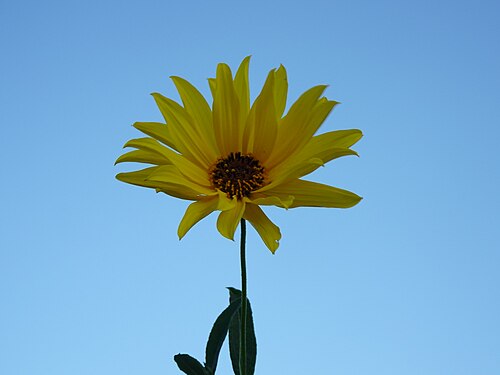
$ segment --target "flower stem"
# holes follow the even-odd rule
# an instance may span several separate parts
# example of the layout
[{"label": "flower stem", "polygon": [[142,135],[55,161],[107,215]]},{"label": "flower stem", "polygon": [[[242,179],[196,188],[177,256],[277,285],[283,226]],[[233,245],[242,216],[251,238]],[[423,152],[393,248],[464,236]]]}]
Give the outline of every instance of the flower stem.
[{"label": "flower stem", "polygon": [[243,219],[241,219],[241,233],[240,252],[242,288],[241,299],[241,312],[240,319],[241,323],[240,334],[240,344],[239,363],[240,375],[246,375],[246,333],[247,311],[247,287],[246,264],[246,257],[245,253],[246,241],[246,221]]}]

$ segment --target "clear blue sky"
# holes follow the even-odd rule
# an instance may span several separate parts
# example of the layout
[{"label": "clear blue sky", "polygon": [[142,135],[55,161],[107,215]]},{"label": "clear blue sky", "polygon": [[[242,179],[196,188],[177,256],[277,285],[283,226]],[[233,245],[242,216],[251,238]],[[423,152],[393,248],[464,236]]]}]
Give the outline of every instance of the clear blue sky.
[{"label": "clear blue sky", "polygon": [[[162,375],[179,373],[171,356],[182,351],[202,359],[210,325],[227,302],[226,286],[239,286],[238,244],[222,238],[215,230],[215,215],[200,223],[179,243],[175,231],[188,203],[115,181],[114,175],[128,166],[112,166],[125,141],[141,134],[130,126],[134,121],[160,121],[151,91],[177,98],[169,75],[185,76],[208,96],[207,78],[213,76],[217,62],[226,62],[235,68],[244,57],[251,54],[251,84],[255,96],[269,70],[282,64],[288,69],[291,101],[314,84],[329,84],[327,96],[340,102],[321,130],[360,128],[366,135],[355,148],[362,157],[336,160],[310,178],[354,191],[366,198],[351,210],[306,209],[266,211],[281,228],[284,237],[274,257],[252,230],[249,234],[249,291],[254,310],[259,349],[256,374],[496,375],[500,373],[500,201],[499,148],[500,134],[500,4],[495,1],[254,1],[250,2],[222,1],[0,1],[0,155],[2,160],[0,227],[0,375]],[[224,348],[218,373],[231,374],[227,355]]]}]

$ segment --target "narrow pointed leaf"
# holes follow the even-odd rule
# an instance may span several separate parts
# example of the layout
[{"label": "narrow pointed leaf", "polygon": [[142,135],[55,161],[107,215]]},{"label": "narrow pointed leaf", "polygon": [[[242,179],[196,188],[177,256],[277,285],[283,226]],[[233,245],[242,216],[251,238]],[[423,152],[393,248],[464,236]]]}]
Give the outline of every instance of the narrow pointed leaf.
[{"label": "narrow pointed leaf", "polygon": [[[239,366],[240,341],[241,317],[241,309],[238,309],[238,313],[234,315],[229,328],[229,346],[232,365],[235,375],[240,375]],[[246,332],[247,366],[246,371],[247,375],[253,375],[255,370],[257,347],[251,307],[250,303],[247,298],[247,321]],[[241,302],[241,290],[229,287],[230,297],[230,303]]]},{"label": "narrow pointed leaf", "polygon": [[181,371],[188,375],[211,375],[209,371],[207,371],[199,361],[189,355],[185,354],[178,354],[174,356],[174,360],[178,366]]},{"label": "narrow pointed leaf", "polygon": [[233,319],[233,317],[240,307],[240,300],[236,298],[230,304],[218,317],[215,322],[210,333],[206,348],[206,367],[215,374],[219,355],[221,348],[226,337],[231,323]]}]

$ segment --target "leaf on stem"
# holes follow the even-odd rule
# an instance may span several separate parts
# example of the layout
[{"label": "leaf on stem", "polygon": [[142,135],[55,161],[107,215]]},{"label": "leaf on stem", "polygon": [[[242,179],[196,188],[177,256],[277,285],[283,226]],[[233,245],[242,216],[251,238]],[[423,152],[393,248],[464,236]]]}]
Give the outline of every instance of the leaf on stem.
[{"label": "leaf on stem", "polygon": [[[254,328],[252,313],[252,311],[249,300],[247,298],[247,310],[246,333],[246,345],[247,353],[246,357],[247,366],[246,371],[247,375],[253,375],[255,370],[257,350],[256,338]],[[232,365],[235,375],[240,375],[239,364],[240,345],[241,313],[241,309],[238,309],[238,313],[234,315],[229,328],[229,346]],[[241,299],[241,291],[237,289],[229,287],[228,289],[230,293],[230,303],[236,302],[240,303]]]},{"label": "leaf on stem", "polygon": [[240,307],[241,295],[239,298],[235,298],[225,310],[219,315],[214,324],[210,333],[206,348],[206,363],[205,365],[214,375],[216,370],[219,354],[224,341],[227,335],[230,325],[234,319],[233,318]]},{"label": "leaf on stem", "polygon": [[205,369],[199,361],[187,354],[178,354],[173,357],[178,366],[181,371],[188,375],[211,375],[211,373]]}]

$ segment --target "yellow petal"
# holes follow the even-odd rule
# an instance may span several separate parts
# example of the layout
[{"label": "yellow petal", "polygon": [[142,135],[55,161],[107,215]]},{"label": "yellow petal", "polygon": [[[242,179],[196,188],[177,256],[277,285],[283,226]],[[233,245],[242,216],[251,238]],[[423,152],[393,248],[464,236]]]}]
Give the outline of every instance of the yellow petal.
[{"label": "yellow petal", "polygon": [[227,156],[230,152],[235,152],[241,150],[242,138],[243,131],[242,130],[243,125],[240,124],[239,113],[239,101],[234,86],[231,72],[229,68],[226,64],[219,64],[217,68],[216,83],[216,87],[213,108],[213,120],[215,136],[218,147],[223,156]]},{"label": "yellow petal", "polygon": [[196,192],[186,188],[185,186],[177,185],[173,185],[164,184],[157,186],[156,191],[158,193],[164,193],[170,196],[181,199],[188,200],[197,200],[201,197]]},{"label": "yellow petal", "polygon": [[289,145],[288,156],[301,152],[304,147],[310,142],[314,134],[325,120],[331,111],[338,102],[333,101],[329,101],[325,98],[321,98],[317,103],[312,110],[308,119],[306,123],[302,126],[301,133],[297,133],[297,139]]},{"label": "yellow petal", "polygon": [[202,94],[192,85],[188,81],[181,78],[173,76],[172,79],[178,91],[185,108],[186,112],[190,115],[194,122],[196,130],[199,131],[204,142],[209,146],[206,150],[208,158],[213,161],[216,160],[220,153],[216,146],[215,137],[213,130],[212,115],[211,109]]},{"label": "yellow petal", "polygon": [[[309,153],[301,153],[300,157],[303,155],[310,158],[317,158],[323,161],[324,165],[325,164],[330,161],[340,157],[353,155],[355,156],[359,156],[356,151],[346,148],[333,148],[321,149],[319,148],[315,150],[311,148],[305,151]],[[314,170],[307,172],[306,174],[310,173]],[[304,175],[299,175],[302,176]]]},{"label": "yellow petal", "polygon": [[163,156],[156,153],[144,150],[135,150],[130,152],[129,152],[122,155],[116,160],[115,165],[119,163],[126,162],[133,162],[153,164],[160,165],[170,164],[169,160]]},{"label": "yellow petal", "polygon": [[349,148],[361,139],[363,135],[361,131],[357,129],[349,129],[345,130],[341,130],[333,131],[314,136],[306,146],[314,149],[321,148],[329,147],[336,148]]},{"label": "yellow petal", "polygon": [[286,105],[288,86],[287,75],[285,67],[282,65],[280,65],[275,74],[275,88],[274,95],[276,111],[276,115],[278,120],[282,118]]},{"label": "yellow petal", "polygon": [[242,150],[243,154],[252,154],[254,149],[255,141],[255,126],[256,106],[254,101],[254,105],[251,108],[246,120],[243,137]]},{"label": "yellow petal", "polygon": [[301,130],[302,137],[301,141],[298,146],[299,148],[306,144],[310,140],[320,127],[326,119],[335,106],[340,103],[335,101],[329,100],[325,98],[321,98],[314,107],[306,124]]},{"label": "yellow petal", "polygon": [[268,76],[261,92],[254,104],[255,109],[249,119],[247,126],[250,130],[253,126],[253,131],[250,131],[249,138],[253,133],[253,147],[248,146],[248,152],[252,153],[261,163],[265,163],[274,147],[278,131],[276,113],[274,102],[274,92],[275,72],[271,71]]},{"label": "yellow petal", "polygon": [[154,98],[171,131],[171,134],[178,149],[185,157],[202,167],[206,168],[214,162],[214,150],[207,146],[206,140],[203,139],[203,134],[183,107],[174,101],[159,94],[153,93]]},{"label": "yellow petal", "polygon": [[178,234],[180,240],[194,225],[214,211],[217,210],[218,202],[218,197],[213,195],[212,197],[208,197],[193,203],[189,205],[179,225],[178,230]]},{"label": "yellow petal", "polygon": [[139,186],[152,188],[178,198],[189,200],[195,200],[199,199],[199,193],[185,186],[154,181],[147,180],[148,176],[149,176],[160,167],[151,167],[142,170],[117,174],[116,177],[120,181]]},{"label": "yellow petal", "polygon": [[362,198],[355,194],[349,191],[322,184],[304,180],[295,180],[266,191],[266,194],[281,197],[293,196],[294,198],[290,208],[301,207],[318,207],[341,208],[348,208],[357,204]]},{"label": "yellow petal", "polygon": [[240,124],[245,124],[250,108],[250,100],[249,79],[248,77],[249,73],[249,69],[250,55],[243,60],[238,69],[235,76],[234,81],[234,87],[236,91],[239,101],[239,112]]},{"label": "yellow petal", "polygon": [[311,126],[310,121],[313,110],[319,102],[319,98],[327,86],[322,85],[311,88],[299,97],[299,98],[292,106],[285,117],[281,120],[276,141],[276,146],[268,162],[269,167],[275,166],[298,149],[299,145],[306,143],[316,130],[311,133],[309,129]]},{"label": "yellow petal", "polygon": [[156,184],[152,183],[153,182],[146,181],[146,178],[153,172],[160,167],[149,167],[144,169],[136,171],[130,172],[126,172],[117,174],[116,177],[120,181],[139,186],[154,188],[156,188]]},{"label": "yellow petal", "polygon": [[216,88],[216,82],[215,78],[208,78],[209,87],[211,91],[212,97],[213,98],[215,98]]},{"label": "yellow petal", "polygon": [[279,241],[281,237],[280,229],[273,223],[257,205],[251,204],[247,204],[243,217],[244,219],[248,220],[258,233],[269,250],[274,254],[279,246]]},{"label": "yellow petal", "polygon": [[304,146],[301,151],[293,155],[275,167],[270,170],[268,179],[272,182],[259,191],[268,190],[273,187],[291,180],[299,178],[308,174],[332,160],[340,157],[352,155],[359,156],[356,152],[348,148],[359,140],[362,136],[362,132],[356,129],[348,130],[334,131],[316,136],[311,139],[309,143]]},{"label": "yellow petal", "polygon": [[166,156],[170,161],[177,169],[180,173],[193,182],[203,187],[210,188],[211,184],[209,180],[208,171],[201,168],[183,156],[176,153],[169,149],[165,149],[164,151],[167,155]]},{"label": "yellow petal", "polygon": [[234,234],[239,223],[243,215],[245,208],[245,201],[238,201],[235,199],[236,202],[235,207],[229,210],[223,211],[220,214],[217,221],[217,228],[220,233],[225,237],[232,240],[234,239]]},{"label": "yellow petal", "polygon": [[153,122],[137,122],[132,125],[142,132],[154,138],[175,150],[178,151],[174,143],[174,140],[170,132],[169,128],[166,124]]},{"label": "yellow petal", "polygon": [[259,192],[269,191],[275,187],[282,184],[308,174],[320,167],[324,165],[323,159],[318,158],[310,158],[312,159],[305,160],[295,163],[284,163],[270,171],[268,178],[271,182],[256,191]]},{"label": "yellow petal", "polygon": [[322,159],[325,163],[339,157],[347,155],[356,155],[358,154],[354,151],[347,148],[351,146],[359,140],[362,136],[362,132],[356,129],[349,130],[334,131],[326,133],[313,137],[307,145],[293,158],[297,160],[315,157]]},{"label": "yellow petal", "polygon": [[131,147],[141,150],[156,154],[168,160],[169,160],[169,155],[174,152],[162,145],[153,138],[145,137],[143,138],[139,138],[130,140],[123,146],[124,148]]},{"label": "yellow petal", "polygon": [[148,181],[156,182],[160,182],[164,183],[177,185],[184,186],[200,194],[207,195],[213,195],[217,194],[216,191],[205,186],[197,184],[186,178],[183,174],[179,172],[178,168],[172,165],[166,165],[158,168],[150,174],[147,178]]},{"label": "yellow petal", "polygon": [[285,197],[283,196],[280,197],[276,196],[268,195],[264,192],[257,193],[253,193],[248,201],[256,205],[271,206],[275,206],[284,208],[288,209],[292,205],[294,197],[292,196]]},{"label": "yellow petal", "polygon": [[221,211],[225,211],[233,209],[236,205],[238,200],[234,199],[229,199],[225,193],[217,189],[217,193],[219,197],[217,209]]},{"label": "yellow petal", "polygon": [[310,148],[306,150],[305,149],[297,155],[291,158],[286,160],[276,167],[271,170],[268,178],[271,182],[258,191],[266,191],[273,187],[284,183],[307,175],[311,173],[328,162],[334,159],[345,156],[354,155],[359,156],[356,152],[347,148],[338,148],[322,149],[318,147],[317,149]]}]

